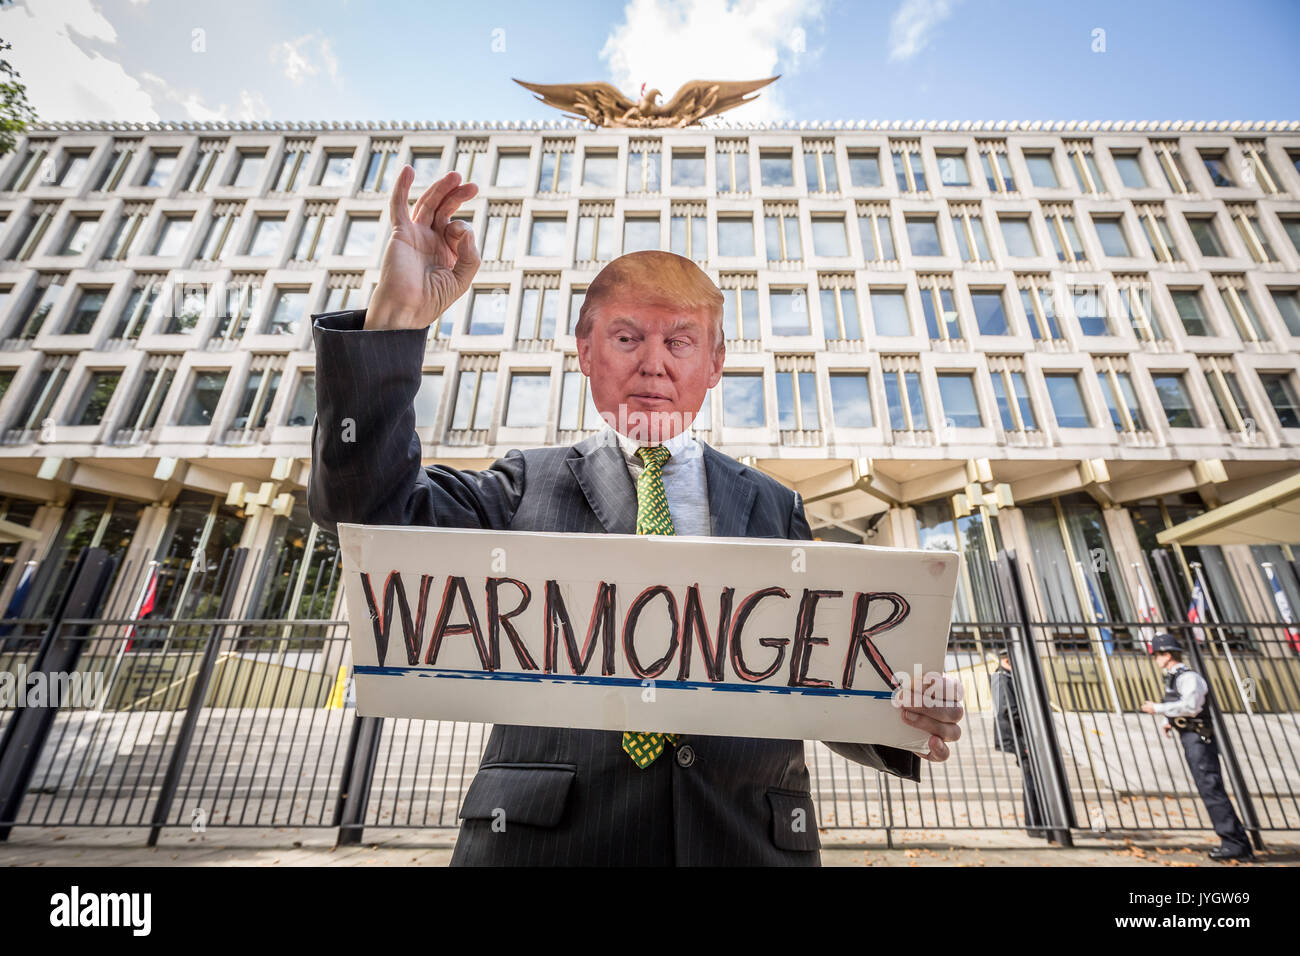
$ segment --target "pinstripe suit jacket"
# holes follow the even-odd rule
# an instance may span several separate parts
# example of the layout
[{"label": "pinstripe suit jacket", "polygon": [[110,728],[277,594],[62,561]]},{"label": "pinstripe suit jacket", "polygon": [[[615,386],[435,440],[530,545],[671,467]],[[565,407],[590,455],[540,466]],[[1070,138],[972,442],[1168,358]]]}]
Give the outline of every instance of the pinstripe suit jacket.
[{"label": "pinstripe suit jacket", "polygon": [[[462,822],[452,865],[820,865],[820,844],[803,741],[685,734],[647,769],[638,769],[622,749],[620,732],[495,725],[460,812]],[[427,334],[424,330],[363,331],[364,309],[314,315],[317,405],[308,501],[313,520],[330,531],[339,522],[593,533],[635,533],[636,491],[619,447],[593,437],[570,447],[513,449],[483,472],[421,464],[421,444],[414,431],[413,401],[419,388]],[[704,444],[706,477],[713,534],[807,540],[812,537],[798,493]],[[919,780],[919,756],[891,747],[827,742],[831,750],[862,764],[912,780]]]}]

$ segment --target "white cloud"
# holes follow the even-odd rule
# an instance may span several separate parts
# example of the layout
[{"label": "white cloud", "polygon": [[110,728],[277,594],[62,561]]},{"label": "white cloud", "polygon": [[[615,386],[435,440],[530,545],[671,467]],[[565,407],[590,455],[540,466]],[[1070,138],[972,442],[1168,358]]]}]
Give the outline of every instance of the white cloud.
[{"label": "white cloud", "polygon": [[[624,9],[624,20],[609,36],[599,56],[608,64],[612,83],[633,100],[639,96],[642,82],[661,91],[660,105],[670,101],[682,84],[691,80],[744,80],[796,73],[801,59],[818,55],[808,51],[808,29],[822,18],[822,0],[631,0]],[[759,91],[757,100],[721,115],[733,119],[758,122],[786,119],[779,82]]]},{"label": "white cloud", "polygon": [[[170,103],[178,107],[183,119],[196,122],[227,121],[258,121],[270,118],[271,112],[260,92],[244,89],[240,91],[238,103],[232,107],[224,103],[213,107],[207,105],[194,89],[182,90],[174,87],[161,77],[147,72],[139,75],[151,91],[156,101]],[[174,116],[176,111],[168,109],[168,116]]]},{"label": "white cloud", "polygon": [[8,56],[26,86],[28,98],[41,120],[110,120],[147,122],[160,120],[151,95],[117,61],[85,46],[86,40],[108,45],[117,44],[117,31],[90,0],[42,0],[38,4],[9,7],[0,12],[0,34],[14,45]]},{"label": "white cloud", "polygon": [[271,62],[282,65],[284,74],[294,85],[302,85],[305,80],[320,74],[323,69],[335,86],[340,85],[339,62],[333,50],[331,39],[317,31],[294,39],[274,44],[270,50]]},{"label": "white cloud", "polygon": [[891,61],[909,59],[921,51],[930,40],[934,29],[951,15],[952,9],[960,0],[904,0],[891,19],[889,41],[889,57]]}]

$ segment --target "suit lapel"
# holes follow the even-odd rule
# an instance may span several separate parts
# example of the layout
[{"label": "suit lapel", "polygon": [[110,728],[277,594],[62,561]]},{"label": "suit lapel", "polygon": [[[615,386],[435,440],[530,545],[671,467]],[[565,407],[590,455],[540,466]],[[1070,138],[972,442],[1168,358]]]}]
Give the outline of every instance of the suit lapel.
[{"label": "suit lapel", "polygon": [[636,490],[620,447],[606,432],[602,431],[583,440],[573,447],[575,454],[566,460],[593,511],[608,533],[636,534]]},{"label": "suit lapel", "polygon": [[757,490],[754,482],[744,474],[744,466],[733,458],[717,451],[701,440],[697,438],[703,450],[712,529],[714,536],[733,537],[746,537],[750,515]]}]

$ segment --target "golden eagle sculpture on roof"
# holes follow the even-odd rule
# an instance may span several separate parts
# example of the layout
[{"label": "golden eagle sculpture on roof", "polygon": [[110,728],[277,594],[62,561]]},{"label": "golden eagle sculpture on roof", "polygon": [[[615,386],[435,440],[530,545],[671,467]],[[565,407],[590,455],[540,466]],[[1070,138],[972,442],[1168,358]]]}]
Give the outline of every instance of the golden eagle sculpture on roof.
[{"label": "golden eagle sculpture on roof", "polygon": [[721,113],[757,98],[747,95],[779,79],[778,75],[767,79],[744,81],[721,81],[693,80],[683,84],[671,100],[662,105],[655,104],[662,92],[654,87],[646,91],[643,83],[640,102],[628,98],[612,85],[605,82],[544,85],[528,83],[516,78],[515,82],[538,95],[538,99],[576,119],[585,119],[594,125],[606,127],[679,128],[695,124],[704,117]]}]

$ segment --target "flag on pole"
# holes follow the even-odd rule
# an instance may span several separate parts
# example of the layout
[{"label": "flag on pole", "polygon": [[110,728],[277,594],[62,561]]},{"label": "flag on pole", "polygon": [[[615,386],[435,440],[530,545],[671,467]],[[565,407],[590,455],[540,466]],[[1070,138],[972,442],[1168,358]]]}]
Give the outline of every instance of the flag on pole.
[{"label": "flag on pole", "polygon": [[1141,627],[1140,632],[1148,654],[1151,654],[1151,644],[1155,631],[1149,624],[1158,619],[1158,614],[1141,578],[1139,576],[1138,589],[1138,618],[1149,626]]},{"label": "flag on pole", "polygon": [[[1091,577],[1086,574],[1084,576],[1095,621],[1104,621],[1106,617],[1095,586]],[[1103,627],[1099,629],[1103,644],[1106,654],[1114,654],[1114,642],[1113,633],[1110,628]]]},{"label": "flag on pole", "polygon": [[[157,594],[158,574],[158,566],[154,565],[151,570],[140,605],[134,616],[136,621],[145,619],[155,608]],[[124,649],[129,650],[136,632],[136,625],[132,624],[128,628],[126,634],[127,641]]]},{"label": "flag on pole", "polygon": [[1300,630],[1295,626],[1296,622],[1292,612],[1289,600],[1271,563],[1264,561],[1261,565],[1264,569],[1269,580],[1277,608],[1282,621],[1289,625],[1286,629],[1287,639],[1293,651],[1300,653]]},{"label": "flag on pole", "polygon": [[[3,616],[6,619],[18,618],[26,601],[37,564],[35,561],[28,561],[25,565],[21,576]],[[14,625],[7,625],[0,629],[0,635],[8,635],[12,630]]]},{"label": "flag on pole", "polygon": [[[1189,623],[1204,623],[1206,619],[1206,602],[1204,593],[1199,581],[1194,585],[1191,600],[1186,616]],[[1196,627],[1193,631],[1198,642],[1204,642],[1204,633],[1202,629]]]}]

